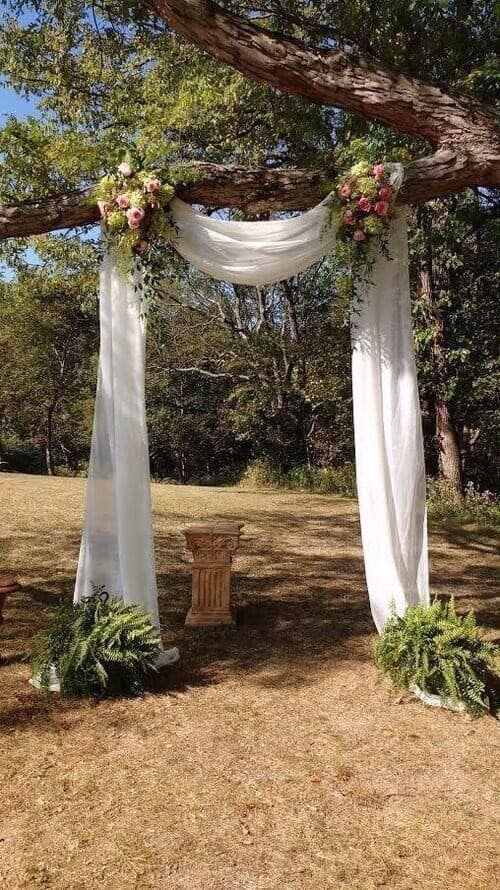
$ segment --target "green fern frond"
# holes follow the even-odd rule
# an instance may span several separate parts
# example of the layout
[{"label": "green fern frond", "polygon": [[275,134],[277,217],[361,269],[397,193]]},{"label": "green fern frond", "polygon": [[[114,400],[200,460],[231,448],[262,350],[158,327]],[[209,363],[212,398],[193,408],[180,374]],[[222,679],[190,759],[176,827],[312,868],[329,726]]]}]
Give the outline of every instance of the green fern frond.
[{"label": "green fern frond", "polygon": [[431,693],[447,697],[456,702],[463,702],[470,713],[476,716],[486,713],[494,697],[490,676],[498,676],[499,648],[485,640],[472,612],[464,617],[458,615],[453,600],[444,606],[436,599],[428,606],[421,605],[410,607],[402,618],[393,612],[374,646],[375,661],[381,673],[388,675],[397,688],[408,688],[414,684]]},{"label": "green fern frond", "polygon": [[139,694],[143,690],[146,677],[155,670],[155,661],[160,647],[159,636],[148,615],[137,606],[118,599],[112,601],[104,588],[93,586],[91,594],[76,605],[64,601],[57,609],[50,627],[34,639],[31,659],[32,667],[41,677],[42,687],[48,688],[50,665],[55,664],[60,679],[62,692],[69,695],[86,695],[99,696],[123,694]]}]

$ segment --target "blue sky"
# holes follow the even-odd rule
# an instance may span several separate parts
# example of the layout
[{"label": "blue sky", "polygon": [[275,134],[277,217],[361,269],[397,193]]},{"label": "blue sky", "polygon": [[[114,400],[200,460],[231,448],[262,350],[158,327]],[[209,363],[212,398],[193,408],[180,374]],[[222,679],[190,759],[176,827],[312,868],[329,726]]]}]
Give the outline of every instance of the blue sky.
[{"label": "blue sky", "polygon": [[2,86],[0,89],[0,105],[2,120],[2,124],[6,114],[12,114],[21,119],[25,119],[29,114],[36,115],[37,109],[36,99],[25,99],[18,95],[14,90]]}]

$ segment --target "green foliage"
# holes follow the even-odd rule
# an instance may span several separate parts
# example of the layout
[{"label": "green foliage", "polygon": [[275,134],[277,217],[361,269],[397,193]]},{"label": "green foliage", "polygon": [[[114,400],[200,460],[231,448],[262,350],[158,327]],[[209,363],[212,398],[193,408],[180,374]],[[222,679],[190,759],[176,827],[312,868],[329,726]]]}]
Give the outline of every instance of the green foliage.
[{"label": "green foliage", "polygon": [[0,451],[12,468],[39,472],[45,463],[47,472],[54,472],[55,465],[65,465],[70,471],[77,471],[81,461],[87,459],[95,389],[97,335],[97,253],[91,244],[69,239],[40,237],[34,241],[38,252],[38,263],[32,264],[22,257],[17,265],[17,277],[10,281],[0,282]]},{"label": "green foliage", "polygon": [[413,684],[428,692],[445,697],[456,703],[463,702],[469,712],[476,717],[486,713],[490,705],[496,710],[500,703],[491,700],[494,695],[493,684],[489,675],[498,671],[498,647],[485,640],[472,612],[465,617],[456,615],[453,601],[445,605],[436,600],[429,606],[419,605],[408,608],[403,618],[393,615],[387,622],[382,633],[374,645],[374,657],[381,674],[389,676],[396,688],[410,688]]},{"label": "green foliage", "polygon": [[451,488],[449,483],[441,479],[428,479],[427,484],[427,504],[428,514],[431,519],[450,520],[454,523],[478,523],[482,525],[500,526],[500,503],[498,497],[491,492],[485,491],[480,493],[475,490],[472,482],[466,485],[465,495],[462,503],[458,503]]},{"label": "green foliage", "polygon": [[127,605],[121,600],[110,600],[104,589],[93,586],[93,593],[76,605],[63,600],[57,608],[50,626],[35,637],[31,654],[31,665],[34,673],[40,675],[42,688],[48,689],[50,666],[55,665],[63,694],[75,696],[91,696],[136,695],[142,692],[146,678],[154,669],[154,663],[159,650],[159,639],[148,615],[135,605]]},{"label": "green foliage", "polygon": [[[446,403],[453,419],[461,452],[465,477],[477,490],[490,489],[497,491],[500,485],[498,446],[500,431],[500,407],[498,397],[500,381],[500,360],[498,356],[498,296],[500,276],[498,268],[498,197],[493,193],[467,193],[431,202],[415,210],[410,230],[410,264],[416,352],[427,448],[426,461],[429,473],[434,474],[438,468],[439,448],[434,438],[434,407],[437,396]],[[426,278],[430,287],[421,286]]]},{"label": "green foliage", "polygon": [[356,497],[355,469],[349,462],[338,468],[325,468],[311,467],[306,465],[296,467],[285,473],[265,459],[256,459],[250,463],[241,476],[239,484],[249,488],[266,488],[300,490],[314,493],[336,495],[348,497]]},{"label": "green foliage", "polygon": [[287,477],[288,483],[287,487],[294,488],[315,493],[337,495],[345,497],[356,497],[356,488],[355,469],[353,463],[346,463],[341,466],[332,468],[303,466],[295,468],[289,472]]}]

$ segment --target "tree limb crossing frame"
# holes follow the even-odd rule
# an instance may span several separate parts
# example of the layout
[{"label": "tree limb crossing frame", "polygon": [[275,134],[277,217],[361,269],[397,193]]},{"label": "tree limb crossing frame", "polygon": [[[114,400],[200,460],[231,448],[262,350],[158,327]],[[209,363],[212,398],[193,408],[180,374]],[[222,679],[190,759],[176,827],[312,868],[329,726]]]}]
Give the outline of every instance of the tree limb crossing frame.
[{"label": "tree limb crossing frame", "polygon": [[[421,203],[471,187],[500,185],[500,149],[493,111],[480,102],[444,91],[441,87],[389,70],[363,55],[310,47],[295,40],[271,33],[207,0],[144,0],[143,5],[166,24],[216,58],[232,66],[250,78],[270,85],[281,91],[299,95],[315,103],[339,107],[380,122],[400,132],[427,140],[434,149],[433,153],[408,165],[403,186],[398,197],[399,203]],[[318,202],[335,175],[335,170],[291,170],[218,165],[207,163],[191,164],[189,182],[179,184],[177,194],[186,201],[212,208],[241,208],[248,212],[304,210]],[[92,198],[93,188],[92,184],[82,190],[10,206],[0,206],[0,239],[38,234],[96,223],[99,219],[98,209]]]}]

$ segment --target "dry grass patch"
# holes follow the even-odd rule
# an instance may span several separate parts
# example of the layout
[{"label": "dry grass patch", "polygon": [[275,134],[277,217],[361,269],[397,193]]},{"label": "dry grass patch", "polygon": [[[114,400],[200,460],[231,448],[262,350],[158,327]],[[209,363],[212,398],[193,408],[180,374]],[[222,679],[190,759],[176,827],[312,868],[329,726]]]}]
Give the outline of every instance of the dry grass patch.
[{"label": "dry grass patch", "polygon": [[[27,685],[28,669],[22,659],[31,635],[47,621],[56,594],[73,583],[82,517],[83,480],[1,475],[3,567],[18,574],[24,590],[7,605],[7,622],[0,631],[0,727],[2,752],[0,798],[0,881],[7,890],[36,887],[69,888],[208,890],[264,890],[304,888],[494,888],[496,881],[495,788],[498,730],[492,718],[474,722],[447,712],[431,712],[407,696],[398,699],[385,685],[377,685],[369,648],[372,626],[365,593],[356,505],[352,501],[294,493],[160,486],[152,487],[164,639],[181,645],[182,663],[168,674],[166,683],[142,699],[95,704],[42,697]],[[193,520],[218,517],[246,522],[233,588],[238,627],[213,631],[185,630],[182,623],[189,604],[189,573],[183,560],[182,526]],[[460,607],[474,606],[482,623],[495,626],[495,541],[490,533],[475,528],[459,529],[439,527],[431,535],[434,590],[456,596]]]}]

